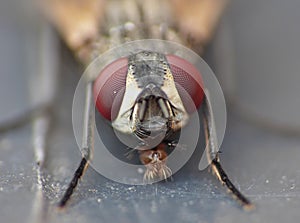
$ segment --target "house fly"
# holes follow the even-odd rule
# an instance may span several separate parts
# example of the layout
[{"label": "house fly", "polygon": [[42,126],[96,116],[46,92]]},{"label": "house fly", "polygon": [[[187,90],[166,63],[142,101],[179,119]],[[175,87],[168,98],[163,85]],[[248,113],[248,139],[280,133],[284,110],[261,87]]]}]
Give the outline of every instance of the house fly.
[{"label": "house fly", "polygon": [[[166,0],[143,1],[137,0],[108,1],[102,0],[71,0],[67,1],[45,0],[42,6],[47,17],[58,31],[65,42],[74,53],[75,57],[86,66],[96,57],[107,50],[117,45],[134,40],[152,38],[177,42],[193,49],[198,53],[202,53],[205,46],[209,41],[225,6],[227,1],[211,0],[188,1]],[[145,180],[157,177],[165,180],[173,174],[167,164],[168,154],[166,153],[164,139],[178,131],[188,123],[190,111],[176,85],[176,78],[182,74],[170,66],[173,55],[166,55],[153,51],[142,51],[125,58],[120,58],[126,68],[122,74],[124,79],[122,84],[127,87],[113,115],[111,105],[104,106],[101,95],[107,96],[112,93],[108,89],[100,93],[97,86],[101,81],[101,76],[87,83],[83,131],[82,159],[64,195],[57,206],[61,208],[65,207],[84,172],[88,168],[91,159],[93,135],[91,112],[96,104],[97,109],[102,116],[111,121],[113,128],[121,132],[134,135],[141,143],[136,149],[139,153],[140,161],[148,168],[144,176]],[[232,184],[221,166],[218,152],[214,150],[215,141],[213,116],[210,106],[209,99],[202,88],[197,88],[188,93],[196,108],[203,106],[203,126],[208,147],[207,155],[213,172],[245,209],[250,209],[255,206]],[[152,141],[163,136],[162,144],[152,145]],[[187,63],[183,58],[176,59],[182,63]],[[190,83],[182,83],[183,87]],[[121,61],[115,61],[112,65]],[[116,73],[110,73],[113,77]]]}]

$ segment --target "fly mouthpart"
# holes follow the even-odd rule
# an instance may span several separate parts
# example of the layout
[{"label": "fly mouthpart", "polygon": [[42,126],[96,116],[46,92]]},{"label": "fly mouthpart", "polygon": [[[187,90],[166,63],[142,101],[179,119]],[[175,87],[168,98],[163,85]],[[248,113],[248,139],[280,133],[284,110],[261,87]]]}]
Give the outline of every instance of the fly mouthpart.
[{"label": "fly mouthpart", "polygon": [[165,137],[168,130],[168,128],[167,123],[165,118],[159,116],[155,116],[150,119],[151,120],[146,120],[142,122],[137,123],[136,128],[135,134],[142,139],[147,139],[156,141]]},{"label": "fly mouthpart", "polygon": [[[137,107],[139,120],[142,122],[146,115],[147,117],[145,118],[151,118],[151,116],[155,116],[158,115],[163,116],[167,119],[170,115],[170,111],[168,109],[168,104],[167,95],[162,91],[161,86],[156,86],[158,85],[151,82],[154,81],[158,78],[154,75],[148,75],[148,76],[137,79],[141,82],[145,84],[144,88],[138,96],[137,95],[136,101],[134,107]],[[147,84],[144,83],[147,82]]]},{"label": "fly mouthpart", "polygon": [[143,121],[145,116],[147,105],[148,107],[148,101],[144,99],[140,102],[139,101],[139,105],[138,116],[140,121]]},{"label": "fly mouthpart", "polygon": [[[174,114],[171,106],[169,101],[163,97],[159,96],[152,95],[148,95],[138,99],[133,109],[132,116],[132,125],[133,133],[143,142],[149,147],[152,148],[156,146],[163,141],[163,140],[169,134],[172,127],[172,123],[171,119]],[[147,85],[151,87],[151,84]]]},{"label": "fly mouthpart", "polygon": [[140,151],[140,159],[142,163],[146,166],[146,170],[144,175],[144,179],[145,183],[150,183],[155,179],[166,180],[170,177],[172,176],[172,172],[170,168],[166,165],[167,155],[167,154],[164,150],[164,149],[159,146],[156,149]]},{"label": "fly mouthpart", "polygon": [[158,104],[161,109],[162,112],[164,117],[167,118],[171,117],[170,116],[170,110],[168,110],[168,108],[167,103],[169,106],[169,104],[165,99],[159,98],[158,100]]},{"label": "fly mouthpart", "polygon": [[[143,122],[145,118],[147,112],[150,112],[146,110],[148,109],[152,111],[152,112],[161,113],[162,116],[166,119],[167,119],[171,116],[172,112],[171,107],[169,103],[166,99],[153,97],[149,97],[145,99],[142,99],[138,102],[136,106],[137,106],[138,118],[140,122]],[[148,116],[151,116],[155,114],[153,114],[148,114]],[[153,101],[155,101],[156,105],[153,104]]]}]

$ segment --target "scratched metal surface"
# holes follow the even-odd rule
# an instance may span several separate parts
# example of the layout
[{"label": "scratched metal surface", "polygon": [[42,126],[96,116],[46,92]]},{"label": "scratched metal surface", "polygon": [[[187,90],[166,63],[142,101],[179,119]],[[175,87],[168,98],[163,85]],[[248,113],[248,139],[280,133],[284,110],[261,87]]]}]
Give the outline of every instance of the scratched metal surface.
[{"label": "scratched metal surface", "polygon": [[[69,207],[63,212],[59,212],[53,207],[62,194],[80,160],[80,155],[72,132],[71,113],[72,98],[81,70],[65,48],[58,53],[61,63],[59,70],[61,78],[55,104],[55,110],[48,142],[47,160],[44,170],[44,190],[45,222],[241,222],[295,222],[300,216],[298,209],[300,205],[300,169],[298,164],[300,157],[300,139],[296,136],[288,136],[263,129],[243,120],[229,107],[229,113],[227,130],[221,156],[224,167],[235,184],[257,205],[257,209],[250,213],[244,212],[231,198],[217,180],[206,171],[198,172],[197,167],[199,160],[199,154],[195,154],[188,164],[174,176],[174,181],[170,182],[144,186],[134,186],[122,185],[108,180],[89,168],[73,197]],[[0,222],[38,222],[35,205],[40,204],[37,195],[35,165],[31,137],[31,126],[27,125],[19,129],[0,135]],[[23,43],[28,36],[17,23],[0,20],[1,27],[7,27],[5,34],[1,32],[0,39],[0,47],[11,54],[5,55],[1,54],[0,109],[1,122],[27,109],[30,103],[26,73],[29,69],[24,61],[24,55],[28,55]]]}]

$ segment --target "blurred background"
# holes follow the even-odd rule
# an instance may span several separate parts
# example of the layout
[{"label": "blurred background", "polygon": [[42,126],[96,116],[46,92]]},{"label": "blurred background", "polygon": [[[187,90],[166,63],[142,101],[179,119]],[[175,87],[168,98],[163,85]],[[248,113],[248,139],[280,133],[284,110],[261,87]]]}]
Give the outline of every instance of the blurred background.
[{"label": "blurred background", "polygon": [[[299,219],[300,193],[300,168],[298,164],[300,160],[300,72],[300,45],[298,41],[300,37],[300,0],[277,0],[253,1],[239,0],[231,1],[222,18],[213,39],[205,51],[204,58],[216,74],[224,91],[227,103],[228,121],[221,157],[225,169],[238,188],[256,204],[256,210],[249,213],[244,211],[235,203],[216,179],[207,170],[199,172],[197,168],[199,157],[196,153],[186,166],[174,176],[174,182],[143,186],[133,186],[121,185],[104,178],[91,168],[86,173],[67,210],[61,214],[52,208],[61,196],[80,160],[80,156],[72,131],[71,108],[74,91],[83,69],[75,60],[71,53],[48,24],[41,17],[30,0],[2,1],[0,3],[0,189],[0,222],[153,222],[294,222]],[[42,100],[55,100],[47,145],[47,159],[45,163],[42,196],[38,194],[36,167],[33,150],[34,132],[30,124],[8,131],[3,131],[1,127],[30,110]],[[50,80],[43,78],[49,72],[57,76]]]}]

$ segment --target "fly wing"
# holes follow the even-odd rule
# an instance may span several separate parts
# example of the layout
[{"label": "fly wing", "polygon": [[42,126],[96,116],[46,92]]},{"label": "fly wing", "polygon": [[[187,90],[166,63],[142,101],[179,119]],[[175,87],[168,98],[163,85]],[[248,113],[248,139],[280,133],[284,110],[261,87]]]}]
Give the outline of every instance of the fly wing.
[{"label": "fly wing", "polygon": [[184,39],[188,39],[187,45],[191,46],[195,50],[199,53],[203,53],[203,47],[210,41],[219,22],[220,18],[224,11],[229,1],[230,0],[187,0],[183,1],[179,0],[169,0],[172,9],[174,13],[175,22],[179,29],[180,33],[182,33]]},{"label": "fly wing", "polygon": [[198,53],[202,53],[204,45],[208,43],[212,36],[228,0],[160,0],[151,1],[129,0],[126,1],[112,0],[44,0],[39,3],[48,20],[52,22],[54,26],[59,32],[64,40],[80,61],[87,65],[94,58],[94,54],[98,55],[103,52],[116,45],[115,41],[110,41],[113,37],[109,31],[115,27],[123,27],[128,21],[132,22],[134,29],[128,32],[128,36],[121,36],[124,29],[120,29],[118,36],[122,39],[119,43],[130,40],[149,38],[165,39],[182,43],[195,49]]},{"label": "fly wing", "polygon": [[103,19],[106,0],[44,0],[39,3],[41,7],[42,11],[48,19],[52,22],[59,32],[65,41],[69,48],[76,52],[80,49],[86,48],[86,51],[91,51],[87,49],[90,42],[95,42],[100,32],[100,25]]}]

